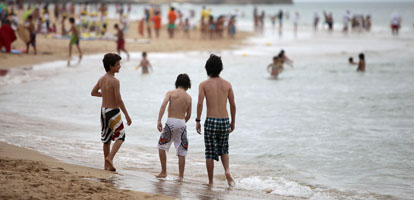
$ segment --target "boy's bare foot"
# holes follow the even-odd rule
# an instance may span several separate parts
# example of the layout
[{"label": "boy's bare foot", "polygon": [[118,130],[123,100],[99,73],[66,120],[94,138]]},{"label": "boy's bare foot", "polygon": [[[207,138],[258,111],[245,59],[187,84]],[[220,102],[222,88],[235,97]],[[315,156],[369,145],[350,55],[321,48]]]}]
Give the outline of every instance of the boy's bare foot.
[{"label": "boy's bare foot", "polygon": [[159,174],[155,176],[158,178],[166,178],[167,176],[167,174],[165,173],[161,173],[163,172],[159,173]]},{"label": "boy's bare foot", "polygon": [[106,169],[110,171],[116,171],[116,167],[115,169],[112,162],[109,158],[106,158],[105,161],[106,167],[107,165]]},{"label": "boy's bare foot", "polygon": [[232,187],[236,186],[235,185],[235,183],[230,173],[225,173],[226,178],[229,186]]}]

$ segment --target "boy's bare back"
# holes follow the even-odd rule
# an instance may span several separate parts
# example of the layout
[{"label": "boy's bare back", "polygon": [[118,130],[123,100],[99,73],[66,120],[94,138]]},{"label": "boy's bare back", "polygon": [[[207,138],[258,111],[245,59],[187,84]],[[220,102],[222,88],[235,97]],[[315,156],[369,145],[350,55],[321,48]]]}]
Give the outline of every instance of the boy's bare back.
[{"label": "boy's bare back", "polygon": [[191,96],[187,94],[185,90],[181,89],[177,89],[169,91],[167,95],[169,99],[168,116],[170,118],[185,119],[186,115],[187,111],[188,112],[191,105]]},{"label": "boy's bare back", "polygon": [[234,96],[231,84],[225,80],[220,77],[210,78],[208,80],[204,81],[200,84],[199,93],[199,103],[201,98],[206,97],[207,113],[207,117],[214,118],[228,118],[227,105],[227,99],[229,99],[230,103],[234,103]]},{"label": "boy's bare back", "polygon": [[119,95],[119,86],[120,88],[119,80],[114,77],[107,74],[106,74],[100,78],[97,85],[98,85],[102,95],[102,107],[109,108],[119,108],[119,105],[117,99],[117,92]]}]

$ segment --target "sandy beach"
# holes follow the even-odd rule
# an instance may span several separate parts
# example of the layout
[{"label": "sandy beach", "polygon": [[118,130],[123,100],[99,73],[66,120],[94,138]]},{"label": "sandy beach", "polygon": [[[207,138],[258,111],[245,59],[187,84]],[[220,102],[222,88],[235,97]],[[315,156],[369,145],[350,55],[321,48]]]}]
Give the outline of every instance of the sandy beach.
[{"label": "sandy beach", "polygon": [[1,188],[0,199],[87,199],[172,199],[168,197],[160,194],[151,194],[127,190],[122,190],[115,187],[111,180],[112,173],[107,171],[64,163],[35,151],[0,142],[0,186]]},{"label": "sandy beach", "polygon": [[[176,33],[175,39],[169,39],[165,25],[161,30],[159,38],[155,38],[154,30],[151,39],[139,36],[137,32],[137,22],[135,21],[130,23],[130,27],[126,39],[126,49],[130,52],[140,52],[145,51],[150,52],[167,52],[190,51],[204,51],[225,50],[234,49],[243,45],[245,39],[253,35],[253,33],[247,32],[238,32],[233,39],[228,38],[226,34],[223,39],[209,40],[211,39],[201,39],[200,30],[195,30],[191,31],[190,38],[183,37],[183,31]],[[37,34],[37,55],[34,56],[32,46],[29,50],[29,54],[12,54],[0,53],[0,69],[8,69],[14,67],[29,67],[33,65],[51,61],[64,60],[68,60],[69,39],[55,39],[50,36]],[[112,52],[116,52],[116,41],[100,39],[98,40],[80,40],[80,46],[84,55]],[[22,40],[19,38],[11,44],[13,49],[25,50],[26,46]],[[72,55],[72,59],[77,62],[79,55],[75,46],[73,46]],[[113,26],[118,20],[111,20],[108,27],[110,27],[109,31],[111,35],[115,34]],[[123,53],[121,53],[122,58],[127,56]]]}]

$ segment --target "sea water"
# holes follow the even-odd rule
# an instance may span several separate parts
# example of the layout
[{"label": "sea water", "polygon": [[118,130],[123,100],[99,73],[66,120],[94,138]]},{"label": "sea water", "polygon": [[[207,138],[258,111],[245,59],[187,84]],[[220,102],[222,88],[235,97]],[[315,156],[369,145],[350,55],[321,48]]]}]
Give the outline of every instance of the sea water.
[{"label": "sea water", "polygon": [[[414,195],[414,124],[414,57],[414,32],[407,24],[398,37],[390,36],[387,23],[374,23],[375,29],[369,33],[344,35],[338,31],[331,34],[322,31],[314,32],[304,18],[298,35],[294,36],[291,27],[287,24],[282,36],[270,29],[270,23],[263,35],[258,35],[246,41],[245,45],[234,50],[203,52],[149,53],[148,57],[155,71],[145,76],[135,69],[141,57],[139,52],[131,53],[131,61],[122,61],[120,73],[115,76],[120,80],[122,97],[133,122],[126,130],[126,140],[114,160],[118,172],[112,179],[115,184],[122,188],[169,195],[178,198],[257,199],[411,199]],[[63,161],[96,168],[103,168],[102,146],[100,142],[100,98],[90,96],[91,89],[105,72],[101,62],[103,54],[85,56],[81,64],[66,68],[66,61],[57,61],[33,66],[29,68],[11,70],[6,77],[0,78],[1,131],[0,140],[23,147],[34,149]],[[215,163],[215,187],[208,187],[205,165],[203,136],[196,133],[194,121],[199,83],[208,78],[203,65],[211,52],[222,56],[224,68],[221,76],[232,83],[237,106],[236,129],[230,136],[230,168],[236,182],[236,188],[227,188],[220,161]],[[159,108],[167,91],[173,89],[176,76],[180,73],[187,73],[192,81],[192,89],[188,90],[193,100],[192,118],[187,124],[189,143],[184,182],[177,182],[178,162],[173,146],[168,154],[168,177],[160,181],[154,177],[160,170],[157,146],[159,133],[156,129]],[[321,4],[332,10],[342,11],[346,8],[364,8],[370,10],[373,19],[387,19],[393,10],[389,3],[363,4],[344,4]],[[294,62],[293,68],[286,66],[284,72],[276,79],[271,79],[265,68],[282,48]],[[348,57],[356,58],[359,52],[365,52],[367,67],[366,73],[356,73],[356,66],[348,65]],[[303,13],[322,10],[313,4],[302,4],[284,7],[291,10],[300,9]],[[401,3],[398,11],[405,13],[412,8],[413,3]],[[252,12],[252,5],[236,7],[247,12]],[[240,25],[246,29],[252,29],[247,19]],[[214,9],[224,9],[231,6],[218,6]],[[274,10],[278,10],[280,6],[273,6]]]}]

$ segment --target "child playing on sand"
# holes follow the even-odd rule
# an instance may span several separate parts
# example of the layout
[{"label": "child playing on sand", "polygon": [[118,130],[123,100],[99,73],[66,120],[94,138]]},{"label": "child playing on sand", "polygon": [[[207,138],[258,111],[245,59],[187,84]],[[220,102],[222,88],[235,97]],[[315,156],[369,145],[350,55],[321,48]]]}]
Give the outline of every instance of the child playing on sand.
[{"label": "child playing on sand", "polygon": [[147,54],[148,53],[144,52],[142,54],[142,59],[139,65],[136,69],[138,70],[140,66],[141,68],[142,66],[142,74],[147,74],[151,71],[149,71],[150,68],[152,72],[153,70],[153,69],[149,61],[148,59],[147,61]]},{"label": "child playing on sand", "polygon": [[36,33],[35,26],[34,24],[32,15],[31,14],[28,18],[26,23],[25,24],[25,28],[29,31],[30,35],[30,39],[29,42],[26,43],[26,52],[28,55],[29,51],[29,47],[31,44],[34,50],[34,54],[37,54],[36,43]]},{"label": "child playing on sand", "polygon": [[354,62],[352,57],[349,58],[349,64],[356,65],[358,65],[357,71],[360,72],[365,72],[365,66],[366,68],[365,59],[364,53],[360,53],[359,56],[359,62],[357,63]]},{"label": "child playing on sand", "polygon": [[[132,122],[129,116],[120,94],[120,85],[119,80],[114,77],[115,73],[118,73],[121,67],[120,62],[121,58],[118,54],[108,53],[104,55],[103,63],[106,73],[106,74],[100,78],[92,90],[91,96],[102,97],[101,116],[101,141],[103,142],[104,162],[105,160],[104,168],[105,170],[116,171],[116,169],[113,165],[113,158],[121,146],[125,139],[125,133],[120,110],[123,112],[127,121],[127,125],[130,126]],[[111,151],[111,140],[115,141]]]},{"label": "child playing on sand", "polygon": [[127,60],[129,60],[129,54],[125,48],[125,42],[124,35],[123,31],[119,28],[118,24],[115,24],[114,27],[117,31],[117,51],[119,55],[121,52],[121,50],[125,52],[127,55]]},{"label": "child playing on sand", "polygon": [[184,33],[185,37],[189,39],[190,37],[190,32],[189,34],[190,28],[189,18],[186,18],[184,23],[183,30],[184,28]]},{"label": "child playing on sand", "polygon": [[[188,148],[188,143],[186,127],[185,123],[191,118],[191,105],[192,101],[191,96],[185,92],[191,87],[191,82],[189,76],[186,74],[179,74],[175,83],[176,89],[167,92],[160,109],[158,118],[157,127],[158,131],[162,132],[158,144],[160,161],[162,170],[157,176],[157,178],[164,178],[167,176],[166,163],[166,151],[168,151],[173,141],[177,152],[176,153],[179,159],[179,178],[183,180],[185,164],[185,158]],[[168,118],[163,129],[161,120],[165,111],[165,108],[169,102],[168,113]]]},{"label": "child playing on sand", "polygon": [[69,20],[70,24],[71,24],[71,28],[70,29],[72,33],[71,38],[69,45],[69,55],[68,64],[66,65],[70,66],[70,62],[72,54],[72,45],[76,45],[77,49],[79,53],[79,63],[81,62],[82,56],[82,52],[79,45],[79,32],[77,28],[76,29],[75,20],[72,16]]}]

